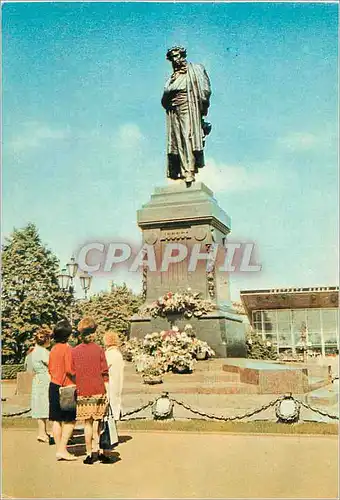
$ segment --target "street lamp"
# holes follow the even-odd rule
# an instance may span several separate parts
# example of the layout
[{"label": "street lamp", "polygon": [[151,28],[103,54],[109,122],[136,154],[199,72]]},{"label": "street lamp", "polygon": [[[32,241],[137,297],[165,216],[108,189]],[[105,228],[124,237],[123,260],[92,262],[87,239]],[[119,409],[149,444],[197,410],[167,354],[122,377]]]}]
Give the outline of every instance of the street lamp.
[{"label": "street lamp", "polygon": [[60,273],[57,277],[59,285],[60,288],[64,291],[69,290],[70,286],[71,277],[67,272],[66,268],[63,268]]},{"label": "street lamp", "polygon": [[[66,292],[70,293],[71,297],[70,318],[71,325],[73,325],[73,309],[75,300],[74,297],[74,279],[77,275],[79,266],[74,257],[71,257],[70,261],[67,263],[65,268],[63,268],[57,277],[60,289]],[[89,275],[85,270],[79,277],[80,283],[85,295],[85,299],[87,299],[87,293],[90,288],[92,280],[92,276]]]},{"label": "street lamp", "polygon": [[[57,277],[59,286],[63,291],[67,291],[73,294],[74,290],[74,279],[78,272],[79,267],[73,256],[70,260],[66,265],[66,267],[62,269],[60,273]],[[80,283],[83,290],[85,294],[85,298],[87,298],[87,293],[91,286],[92,277],[87,271],[83,271],[79,276]]]},{"label": "street lamp", "polygon": [[79,276],[81,286],[84,291],[85,295],[85,299],[87,299],[87,293],[90,288],[92,280],[92,276],[86,271],[82,271],[84,272]]},{"label": "street lamp", "polygon": [[69,277],[70,275],[71,280],[70,287],[72,288],[72,292],[74,288],[73,285],[73,280],[75,277],[77,273],[78,269],[78,262],[77,264],[74,257],[71,257],[70,262],[66,264],[66,265],[68,272]]}]

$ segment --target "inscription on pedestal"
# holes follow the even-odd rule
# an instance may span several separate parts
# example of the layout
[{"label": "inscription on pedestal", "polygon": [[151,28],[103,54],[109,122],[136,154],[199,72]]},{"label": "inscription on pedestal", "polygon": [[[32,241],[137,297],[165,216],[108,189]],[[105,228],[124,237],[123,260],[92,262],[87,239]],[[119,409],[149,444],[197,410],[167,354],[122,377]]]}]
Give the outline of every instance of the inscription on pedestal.
[{"label": "inscription on pedestal", "polygon": [[183,229],[161,230],[161,241],[172,241],[185,240],[191,238],[189,230],[189,228],[188,228]]}]

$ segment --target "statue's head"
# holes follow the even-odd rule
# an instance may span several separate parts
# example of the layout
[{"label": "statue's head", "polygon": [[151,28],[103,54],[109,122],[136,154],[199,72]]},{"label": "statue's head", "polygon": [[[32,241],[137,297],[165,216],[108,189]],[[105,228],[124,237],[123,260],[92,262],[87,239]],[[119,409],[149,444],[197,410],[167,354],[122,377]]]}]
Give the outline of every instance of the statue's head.
[{"label": "statue's head", "polygon": [[180,67],[184,65],[186,62],[186,57],[187,53],[185,48],[180,46],[175,46],[167,50],[166,58],[172,63],[172,64],[175,69]]}]

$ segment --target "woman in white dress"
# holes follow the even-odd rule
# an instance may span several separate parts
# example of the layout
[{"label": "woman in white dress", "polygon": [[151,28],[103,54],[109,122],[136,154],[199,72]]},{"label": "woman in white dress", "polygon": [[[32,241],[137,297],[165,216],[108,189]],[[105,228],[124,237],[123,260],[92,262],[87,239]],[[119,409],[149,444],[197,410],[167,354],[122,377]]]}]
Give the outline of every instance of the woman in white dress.
[{"label": "woman in white dress", "polygon": [[33,375],[31,401],[31,415],[33,419],[37,419],[38,423],[38,435],[37,440],[40,442],[52,443],[51,438],[47,432],[47,423],[49,416],[49,390],[50,378],[48,370],[49,352],[46,348],[50,346],[51,332],[47,329],[39,329],[35,335],[35,347],[31,353],[30,366]]},{"label": "woman in white dress", "polygon": [[108,397],[114,418],[117,422],[120,418],[122,409],[121,398],[123,385],[124,369],[124,364],[123,357],[119,349],[120,340],[117,333],[113,332],[106,332],[104,335],[104,344],[106,348],[106,352],[105,353],[107,362],[109,369],[109,374]]}]

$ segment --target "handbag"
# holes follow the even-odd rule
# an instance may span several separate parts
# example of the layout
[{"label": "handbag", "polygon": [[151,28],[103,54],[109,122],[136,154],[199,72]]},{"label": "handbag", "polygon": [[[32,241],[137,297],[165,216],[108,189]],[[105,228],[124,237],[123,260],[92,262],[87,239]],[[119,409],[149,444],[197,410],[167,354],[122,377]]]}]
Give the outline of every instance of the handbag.
[{"label": "handbag", "polygon": [[63,387],[63,385],[66,379],[66,373],[61,387],[59,387],[59,399],[60,407],[62,411],[75,411],[76,409],[76,385],[71,385]]},{"label": "handbag", "polygon": [[100,449],[105,450],[113,450],[114,446],[118,444],[118,436],[117,431],[116,424],[110,404],[109,405],[106,414],[103,419],[103,430],[100,435],[99,444]]}]

